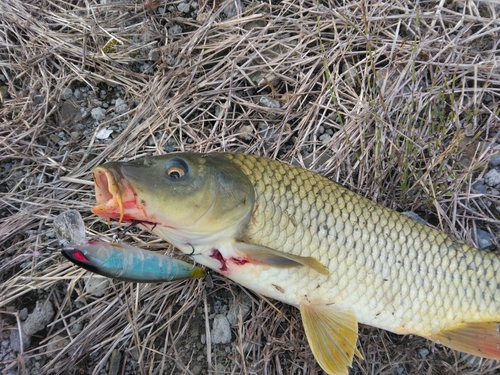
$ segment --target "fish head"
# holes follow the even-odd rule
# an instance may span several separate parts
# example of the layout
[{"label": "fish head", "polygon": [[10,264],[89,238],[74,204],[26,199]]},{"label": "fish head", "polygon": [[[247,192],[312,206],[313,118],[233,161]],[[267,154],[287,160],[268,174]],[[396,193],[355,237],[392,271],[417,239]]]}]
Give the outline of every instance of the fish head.
[{"label": "fish head", "polygon": [[[118,219],[122,221],[134,221],[150,223],[160,228],[168,228],[170,232],[189,234],[193,236],[208,236],[223,232],[227,235],[233,235],[244,226],[249,219],[255,203],[255,192],[251,182],[241,169],[221,154],[202,154],[181,153],[141,158],[128,162],[111,162],[95,168],[94,176],[97,204],[91,211],[101,217]],[[175,244],[172,238],[164,238]]]}]

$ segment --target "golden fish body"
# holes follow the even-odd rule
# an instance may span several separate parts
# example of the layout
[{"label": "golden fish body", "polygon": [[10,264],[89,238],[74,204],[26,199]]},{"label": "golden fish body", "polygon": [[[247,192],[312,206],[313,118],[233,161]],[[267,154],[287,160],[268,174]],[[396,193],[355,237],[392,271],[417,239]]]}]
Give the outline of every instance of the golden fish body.
[{"label": "golden fish body", "polygon": [[460,241],[362,197],[313,172],[276,161],[244,154],[173,154],[127,163],[110,163],[96,169],[95,174],[98,205],[92,211],[102,216],[154,223],[156,233],[186,253],[195,252],[197,261],[223,274],[253,291],[300,308],[307,336],[313,352],[320,365],[330,374],[345,374],[354,354],[358,354],[356,347],[358,322],[400,333],[413,333],[441,342],[453,348],[490,358],[500,358],[500,335],[497,324],[500,320],[500,259],[496,255],[475,249]]},{"label": "golden fish body", "polygon": [[[256,207],[243,233],[244,238],[256,243],[291,254],[313,257],[328,268],[329,275],[325,276],[307,267],[283,270],[270,268],[264,272],[269,281],[259,280],[265,287],[248,286],[254,290],[261,289],[262,293],[295,305],[305,302],[320,303],[333,303],[354,310],[360,322],[400,333],[414,333],[426,336],[438,332],[445,327],[467,321],[500,319],[500,259],[496,255],[475,249],[438,231],[360,196],[315,173],[278,162],[246,155],[227,155],[233,162],[239,165],[255,186]],[[256,275],[251,275],[247,284],[255,280]],[[261,273],[259,268],[254,273]]]}]

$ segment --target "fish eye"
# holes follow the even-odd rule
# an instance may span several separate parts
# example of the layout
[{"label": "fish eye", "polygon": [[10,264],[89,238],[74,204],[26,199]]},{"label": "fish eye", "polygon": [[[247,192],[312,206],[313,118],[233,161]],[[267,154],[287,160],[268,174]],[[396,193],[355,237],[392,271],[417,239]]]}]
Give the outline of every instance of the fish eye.
[{"label": "fish eye", "polygon": [[173,159],[167,166],[167,175],[170,179],[175,180],[181,179],[183,177],[187,174],[188,170],[187,164],[182,160],[178,159]]},{"label": "fish eye", "polygon": [[182,168],[175,167],[171,167],[167,172],[168,176],[173,179],[178,179],[184,176],[185,174],[184,170],[180,169]]}]

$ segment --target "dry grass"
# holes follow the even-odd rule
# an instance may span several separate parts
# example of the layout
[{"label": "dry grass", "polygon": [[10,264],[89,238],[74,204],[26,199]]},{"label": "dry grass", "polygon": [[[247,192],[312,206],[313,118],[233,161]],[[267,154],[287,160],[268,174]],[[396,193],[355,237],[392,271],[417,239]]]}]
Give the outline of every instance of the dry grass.
[{"label": "dry grass", "polygon": [[[471,228],[479,227],[499,234],[498,196],[473,193],[469,186],[487,170],[487,162],[498,146],[491,146],[500,129],[500,7],[491,3],[467,1],[295,1],[243,2],[247,10],[229,19],[223,11],[234,1],[199,1],[198,19],[177,10],[178,2],[67,0],[3,0],[0,5],[0,92],[2,96],[0,114],[0,332],[18,329],[18,310],[41,298],[49,299],[57,310],[53,321],[18,358],[4,358],[0,364],[4,374],[15,367],[27,374],[36,359],[42,366],[40,373],[67,374],[105,374],[118,350],[123,356],[119,366],[132,366],[128,373],[149,374],[203,373],[286,374],[315,374],[318,368],[307,345],[296,309],[251,295],[251,315],[235,327],[229,357],[209,342],[200,347],[200,335],[210,333],[209,317],[220,294],[230,302],[242,294],[240,287],[213,274],[213,287],[200,280],[158,285],[112,284],[104,297],[93,297],[84,291],[86,273],[70,265],[58,254],[56,241],[49,235],[53,218],[70,207],[83,213],[89,235],[114,236],[120,229],[107,229],[100,220],[88,212],[94,201],[91,180],[91,169],[104,161],[166,152],[164,148],[195,151],[242,151],[298,163],[319,171],[367,197],[398,210],[417,210],[440,229],[471,242]],[[362,326],[359,346],[365,360],[356,360],[355,374],[393,374],[399,369],[411,374],[499,373],[498,362],[481,360],[471,371],[469,358],[416,337],[402,337]],[[104,103],[119,92],[131,110],[117,116],[110,107],[104,120],[95,125],[90,118],[66,117],[64,109],[64,88],[89,88],[88,111],[104,90]],[[126,241],[156,249],[166,247],[151,235],[134,231]],[[97,130],[126,123],[125,129],[108,140],[96,139]],[[50,354],[49,341],[57,335],[64,339],[62,350]],[[278,99],[281,108],[269,108],[261,103],[261,96]],[[320,128],[331,131],[331,138],[320,139]],[[75,128],[77,122],[84,124],[89,134]],[[174,6],[163,15],[156,7]],[[423,358],[418,349],[429,348],[429,355]],[[180,26],[183,32],[176,35],[174,26]],[[67,141],[58,144],[55,134]]]}]

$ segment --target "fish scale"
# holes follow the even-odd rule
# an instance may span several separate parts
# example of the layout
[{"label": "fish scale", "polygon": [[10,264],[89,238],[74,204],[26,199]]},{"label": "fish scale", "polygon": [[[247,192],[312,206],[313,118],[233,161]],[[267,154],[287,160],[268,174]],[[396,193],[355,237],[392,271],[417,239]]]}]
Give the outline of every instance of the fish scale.
[{"label": "fish scale", "polygon": [[[458,240],[362,197],[313,172],[267,159],[240,154],[225,154],[228,159],[240,166],[255,187],[256,207],[243,235],[255,243],[292,254],[315,257],[330,271],[328,279],[316,272],[276,272],[276,278],[286,285],[294,284],[297,295],[295,301],[284,301],[297,305],[306,296],[317,303],[335,303],[352,308],[360,322],[386,329],[398,333],[415,333],[427,336],[460,323],[481,317],[481,321],[498,318],[500,309],[500,294],[498,273],[500,266],[498,257],[485,251],[479,251]],[[316,283],[329,286],[316,293],[310,287]]]}]

